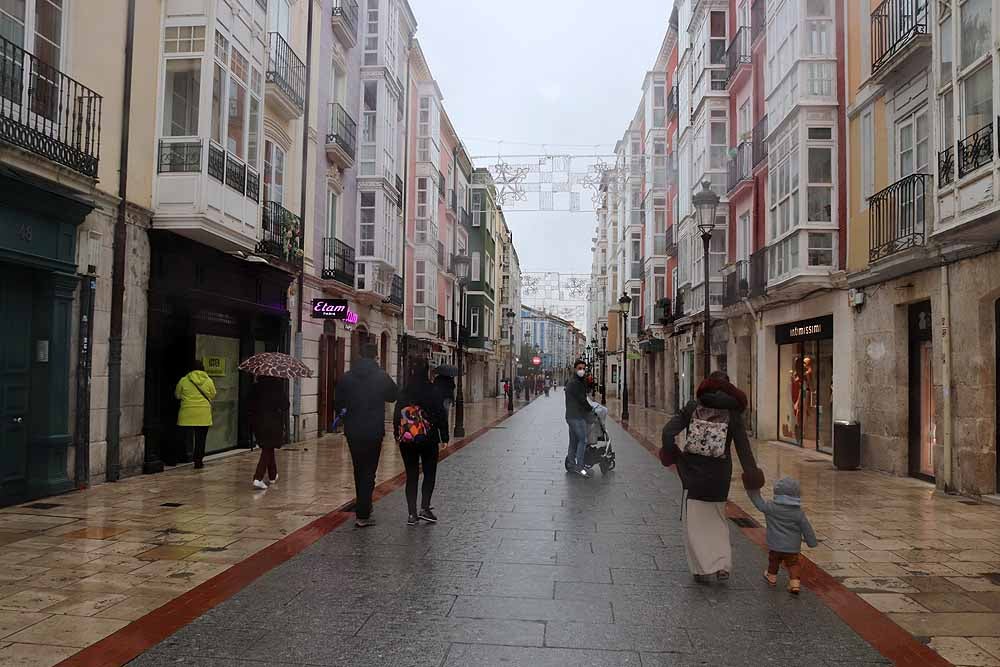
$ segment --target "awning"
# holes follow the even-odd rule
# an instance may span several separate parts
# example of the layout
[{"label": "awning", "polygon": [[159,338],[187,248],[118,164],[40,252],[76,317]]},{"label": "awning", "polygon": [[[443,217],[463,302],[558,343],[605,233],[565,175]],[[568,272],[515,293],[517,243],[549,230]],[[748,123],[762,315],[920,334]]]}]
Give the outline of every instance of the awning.
[{"label": "awning", "polygon": [[639,349],[642,353],[651,353],[660,352],[665,349],[664,340],[657,338],[652,338],[640,341],[638,345]]}]

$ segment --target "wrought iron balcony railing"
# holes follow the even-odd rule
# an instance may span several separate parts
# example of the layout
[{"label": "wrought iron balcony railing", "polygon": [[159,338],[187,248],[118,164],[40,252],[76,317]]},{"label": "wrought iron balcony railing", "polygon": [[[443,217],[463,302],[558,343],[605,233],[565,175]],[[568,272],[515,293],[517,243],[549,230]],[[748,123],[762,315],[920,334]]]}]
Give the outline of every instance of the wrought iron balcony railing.
[{"label": "wrought iron balcony railing", "polygon": [[404,298],[403,280],[401,276],[395,273],[392,278],[391,289],[389,297],[389,303],[402,307]]},{"label": "wrought iron balcony railing", "polygon": [[247,171],[245,163],[227,152],[225,164],[225,184],[231,188],[242,194],[246,192],[246,177]]},{"label": "wrought iron balcony railing", "polygon": [[723,296],[723,306],[731,306],[739,303],[750,294],[749,273],[749,262],[746,260],[740,260],[735,263],[735,269],[726,276],[725,290]]},{"label": "wrought iron balcony railing", "polygon": [[679,93],[677,85],[673,85],[670,89],[667,99],[667,118],[668,122],[677,117],[679,105]]},{"label": "wrought iron balcony railing", "polygon": [[740,143],[735,150],[735,156],[729,160],[728,167],[728,188],[727,192],[732,192],[739,184],[752,178],[752,165],[751,161],[752,153],[752,146],[751,142],[745,140]]},{"label": "wrought iron balcony railing", "polygon": [[0,37],[0,141],[4,141],[41,156],[91,178],[97,178],[99,158],[101,119],[103,98],[95,92],[9,40]]},{"label": "wrought iron balcony railing", "polygon": [[273,256],[294,267],[301,268],[303,260],[303,246],[301,218],[286,209],[277,202],[264,201],[261,230],[261,237],[257,245],[256,252]]},{"label": "wrought iron balcony railing", "polygon": [[757,39],[765,34],[766,20],[766,11],[765,0],[756,0],[751,7],[751,14],[750,18],[751,26],[751,43],[755,43]]},{"label": "wrought iron balcony railing", "polygon": [[269,36],[268,61],[266,75],[266,82],[275,84],[290,100],[300,114],[304,111],[306,80],[305,66],[289,45],[279,33],[271,32]]},{"label": "wrought iron balcony railing", "polygon": [[870,215],[869,228],[869,261],[873,262],[912,247],[924,245],[925,239],[925,230],[931,208],[931,201],[933,177],[929,174],[912,174],[892,184],[869,198]]},{"label": "wrought iron balcony railing", "polygon": [[918,35],[928,34],[929,22],[929,0],[885,0],[871,13],[871,71],[875,73],[885,66],[895,55],[899,53]]},{"label": "wrought iron balcony railing", "polygon": [[768,119],[765,114],[757,123],[752,131],[752,166],[754,168],[768,157],[768,145],[766,139],[768,132]]},{"label": "wrought iron balcony railing", "polygon": [[743,65],[751,63],[751,46],[750,29],[745,26],[738,29],[726,52],[727,72],[727,84],[731,83],[737,70]]},{"label": "wrought iron balcony railing", "polygon": [[955,173],[955,169],[954,146],[950,146],[938,153],[938,186],[940,187],[949,184],[954,181]]},{"label": "wrought iron balcony railing", "polygon": [[349,32],[356,40],[359,15],[359,6],[357,0],[333,0],[332,17],[334,21],[342,21]]},{"label": "wrought iron balcony railing", "polygon": [[982,166],[991,163],[994,157],[993,144],[994,127],[992,122],[958,142],[958,176],[961,178]]},{"label": "wrought iron balcony railing", "polygon": [[[208,145],[207,170],[209,176],[220,183],[224,184],[256,202],[260,201],[260,176],[258,172],[238,158],[226,152],[220,145],[210,141]],[[182,141],[161,140],[158,147],[157,174],[174,173],[201,173],[203,161],[203,139]]]},{"label": "wrought iron balcony railing", "polygon": [[355,158],[357,127],[356,122],[339,103],[330,103],[330,122],[329,129],[326,139],[326,144],[336,144],[346,152],[351,158]]},{"label": "wrought iron balcony railing", "polygon": [[334,280],[350,287],[354,287],[356,274],[355,249],[337,238],[323,238],[324,260],[322,275],[323,280]]},{"label": "wrought iron balcony railing", "polygon": [[763,297],[766,293],[768,275],[767,271],[768,267],[767,262],[768,252],[767,248],[763,248],[751,254],[749,269],[749,297]]}]

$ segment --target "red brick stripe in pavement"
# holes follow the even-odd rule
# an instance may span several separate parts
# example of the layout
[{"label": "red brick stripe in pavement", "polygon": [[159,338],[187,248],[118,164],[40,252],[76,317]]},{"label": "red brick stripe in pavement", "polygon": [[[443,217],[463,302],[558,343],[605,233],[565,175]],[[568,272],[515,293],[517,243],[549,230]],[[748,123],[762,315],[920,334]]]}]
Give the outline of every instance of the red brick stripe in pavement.
[{"label": "red brick stripe in pavement", "polygon": [[[293,557],[350,519],[353,515],[345,510],[355,504],[352,500],[240,562],[218,575],[158,608],[98,642],[59,663],[56,667],[108,667],[124,665],[211,609],[233,596],[259,577]],[[509,412],[441,450],[438,458],[443,459],[466,446],[509,417]],[[405,471],[375,486],[373,500],[377,501],[405,485]]]},{"label": "red brick stripe in pavement", "polygon": [[[802,554],[800,560],[802,567],[801,581],[859,635],[898,667],[953,667],[951,663],[917,640],[909,633],[848,589]],[[644,435],[630,428],[626,422],[617,422],[649,452],[658,458],[659,445],[648,440]],[[766,532],[762,526],[739,528],[752,541],[766,551]],[[730,500],[727,504],[727,515],[731,518],[753,519],[741,508]]]}]

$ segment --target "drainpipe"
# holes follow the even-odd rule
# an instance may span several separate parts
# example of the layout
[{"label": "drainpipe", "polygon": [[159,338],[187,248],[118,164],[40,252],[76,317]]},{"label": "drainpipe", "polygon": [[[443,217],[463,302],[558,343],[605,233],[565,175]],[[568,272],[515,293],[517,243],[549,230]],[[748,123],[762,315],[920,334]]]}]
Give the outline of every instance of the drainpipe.
[{"label": "drainpipe", "polygon": [[[306,78],[307,84],[305,92],[302,134],[302,144],[300,208],[302,239],[304,247],[306,223],[307,199],[309,136],[310,111],[311,105],[313,33],[314,13],[314,0],[308,0],[307,29]],[[297,276],[296,321],[293,356],[300,361],[303,357],[302,315],[304,291],[304,263]],[[294,378],[293,383],[292,412],[294,421],[292,432],[293,441],[301,440],[301,425],[300,421],[302,398],[302,378]]]},{"label": "drainpipe", "polygon": [[941,333],[942,341],[942,380],[943,402],[942,431],[943,457],[943,486],[946,493],[954,493],[952,473],[953,427],[952,396],[952,356],[950,332],[950,294],[949,265],[946,261],[941,267],[941,301],[942,323]]},{"label": "drainpipe", "polygon": [[[409,155],[409,122],[410,118],[409,95],[410,73],[409,58],[407,58],[405,73],[405,80],[403,93],[404,109],[404,126],[402,192],[400,192],[401,242],[400,274],[403,290],[403,302],[399,320],[397,342],[397,381],[401,386],[404,380],[403,372],[408,336],[406,332],[405,312],[406,292],[406,260],[405,255],[407,226],[406,213],[407,199],[405,194],[408,187]],[[408,44],[408,48],[412,48],[413,38],[411,33]]]},{"label": "drainpipe", "polygon": [[108,372],[108,387],[106,439],[106,481],[117,481],[120,477],[120,432],[122,341],[126,259],[127,227],[126,223],[130,116],[134,46],[135,12],[135,0],[128,0],[122,108],[122,123],[120,143],[118,196],[119,202],[113,237],[113,257]]}]

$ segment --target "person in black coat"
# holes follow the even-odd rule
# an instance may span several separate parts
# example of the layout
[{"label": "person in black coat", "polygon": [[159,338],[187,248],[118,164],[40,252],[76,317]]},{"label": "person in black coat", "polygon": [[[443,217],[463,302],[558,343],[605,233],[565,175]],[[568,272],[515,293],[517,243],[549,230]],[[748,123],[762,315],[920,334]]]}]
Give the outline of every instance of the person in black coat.
[{"label": "person in black coat", "polygon": [[371,518],[372,498],[382,442],[385,435],[385,403],[395,402],[397,395],[397,385],[374,361],[377,351],[375,345],[367,344],[362,347],[360,358],[338,383],[335,389],[335,408],[338,413],[344,409],[344,431],[352,459],[356,490],[356,527],[366,527],[375,524]]},{"label": "person in black coat", "polygon": [[[764,477],[757,467],[742,416],[748,405],[746,394],[730,383],[728,375],[716,370],[697,387],[696,400],[691,401],[663,427],[661,461],[668,466],[676,463],[685,496],[682,509],[684,525],[684,539],[689,568],[697,581],[704,582],[711,573],[721,580],[728,579],[732,564],[731,546],[725,508],[729,493],[733,464],[731,451],[734,446],[747,480],[747,476]],[[713,419],[727,424],[724,455],[718,458],[682,452],[676,443],[677,436],[688,428],[696,414],[698,419]]]},{"label": "person in black coat", "polygon": [[585,459],[587,447],[587,419],[593,411],[593,407],[587,399],[586,370],[586,363],[582,360],[577,360],[574,365],[575,373],[567,381],[565,385],[565,417],[569,430],[569,444],[566,462],[567,467],[583,477],[588,477],[589,473],[585,465]]},{"label": "person in black coat", "polygon": [[[411,367],[406,384],[401,392],[394,411],[394,433],[399,439],[399,427],[402,408],[417,406],[423,411],[432,428],[420,443],[400,443],[400,451],[406,471],[406,496],[408,508],[408,525],[414,525],[419,521],[434,523],[438,520],[430,505],[435,483],[440,444],[449,442],[448,408],[454,396],[454,381],[451,377],[438,376],[432,384],[429,379],[427,360],[419,359]],[[424,477],[421,493],[420,511],[417,511],[417,489],[421,467]]]},{"label": "person in black coat", "polygon": [[285,442],[287,434],[289,400],[283,379],[263,376],[257,378],[251,388],[248,400],[247,415],[250,428],[261,451],[260,456],[253,480],[253,488],[262,490],[277,481],[278,477],[275,455],[275,450]]}]

